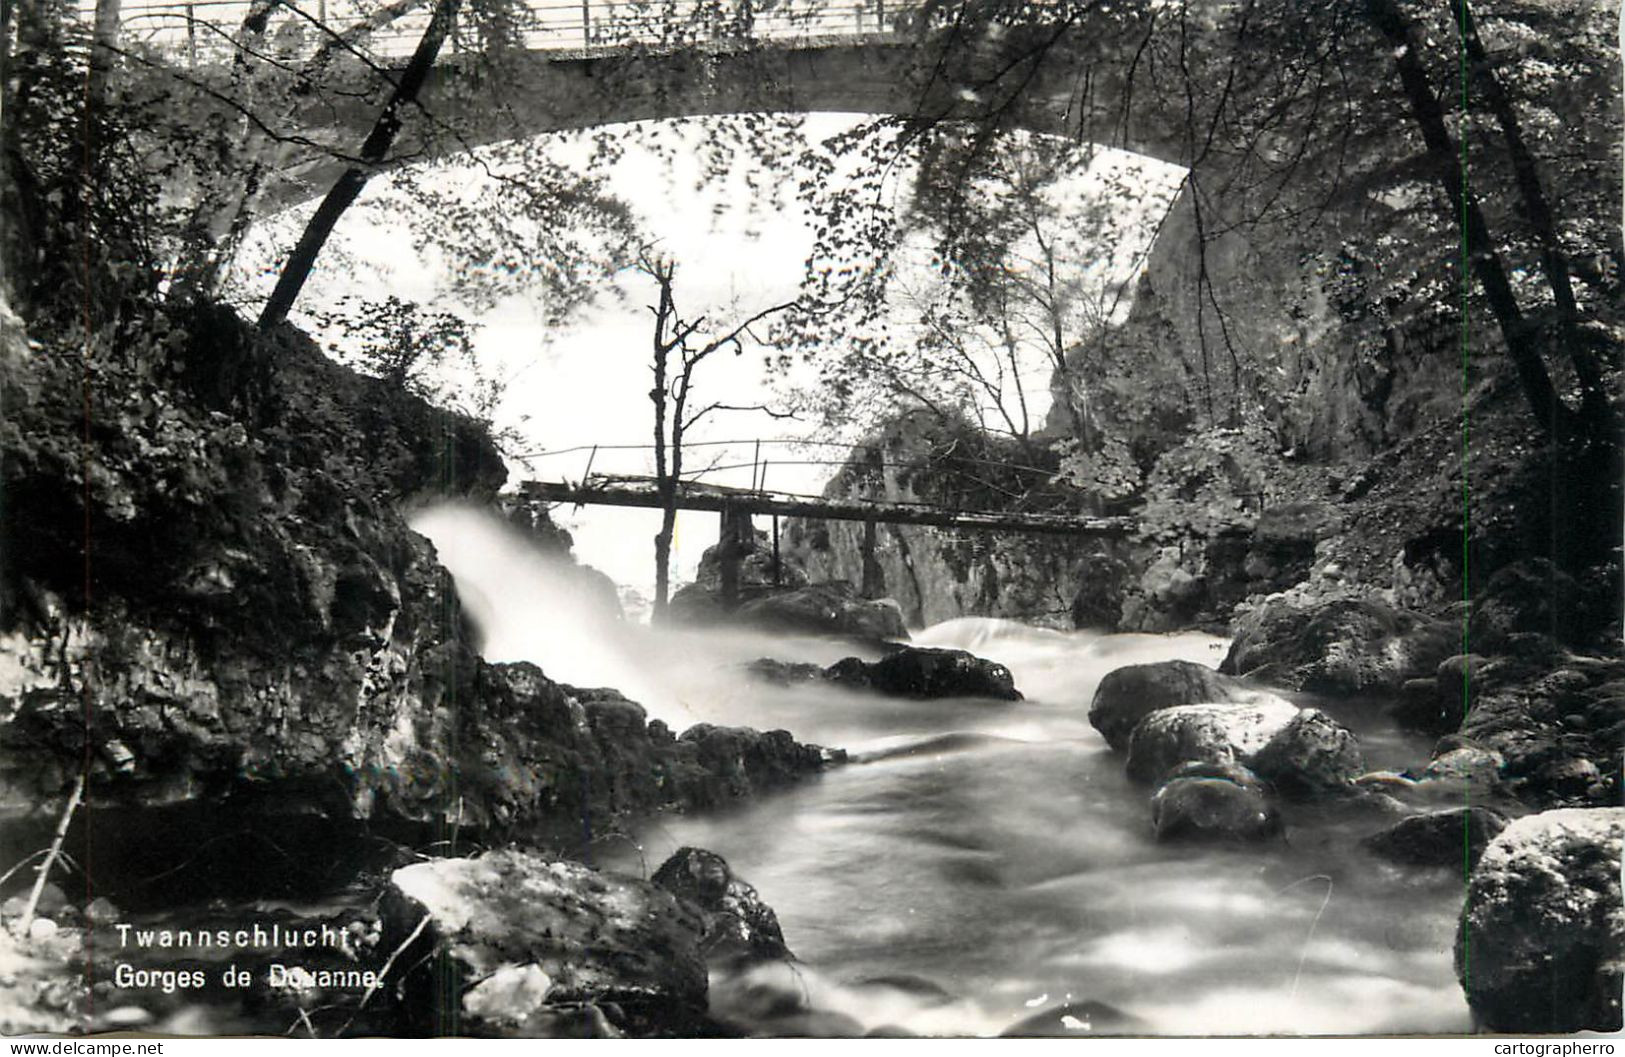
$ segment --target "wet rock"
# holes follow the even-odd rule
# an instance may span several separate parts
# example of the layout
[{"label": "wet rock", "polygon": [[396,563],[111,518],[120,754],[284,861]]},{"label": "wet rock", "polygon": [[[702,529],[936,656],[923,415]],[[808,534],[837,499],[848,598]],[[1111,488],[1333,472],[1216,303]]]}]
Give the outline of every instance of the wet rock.
[{"label": "wet rock", "polygon": [[1305,709],[1300,711],[1247,762],[1252,770],[1288,797],[1305,797],[1348,791],[1354,779],[1365,771],[1364,757],[1356,738],[1352,733],[1319,710]]},{"label": "wet rock", "polygon": [[[427,919],[423,932],[397,960],[404,968],[402,1011],[416,1030],[521,1037],[558,1031],[558,1015],[588,1005],[617,1007],[623,1021],[614,1028],[637,1035],[686,1034],[702,1022],[706,1006],[706,967],[701,955],[702,923],[698,914],[652,883],[601,874],[584,865],[508,849],[473,858],[436,860],[395,870],[383,903],[385,948],[395,950]],[[461,995],[459,1010],[445,1010],[436,996]]]},{"label": "wet rock", "polygon": [[1152,824],[1157,840],[1228,840],[1257,841],[1279,836],[1283,830],[1278,812],[1269,801],[1258,778],[1248,776],[1239,781],[1222,778],[1187,776],[1172,779],[1161,786],[1151,801]]},{"label": "wet rock", "polygon": [[821,681],[825,678],[825,669],[817,664],[779,661],[771,658],[761,658],[746,665],[746,672],[754,679],[774,685],[790,686]]},{"label": "wet rock", "polygon": [[1620,884],[1622,838],[1625,834],[1625,808],[1556,809],[1514,820],[1490,843],[1470,878],[1455,950],[1456,971],[1472,1010],[1484,1027],[1497,1032],[1540,1033],[1620,1030],[1625,917]]},{"label": "wet rock", "polygon": [[1145,782],[1157,782],[1183,762],[1238,763],[1263,747],[1299,713],[1297,707],[1280,700],[1255,704],[1202,704],[1174,706],[1150,713],[1135,727],[1129,741],[1127,772],[1132,779]]},{"label": "wet rock", "polygon": [[673,854],[654,874],[651,882],[699,909],[703,922],[702,951],[713,964],[718,957],[734,959],[788,959],[793,957],[786,945],[775,912],[761,900],[754,887],[734,876],[727,862],[718,854],[685,846]]},{"label": "wet rock", "polygon": [[1373,599],[1346,599],[1306,603],[1284,595],[1274,596],[1238,619],[1232,645],[1219,671],[1236,675],[1248,675],[1286,688],[1344,695],[1400,692],[1408,679],[1434,676],[1441,661],[1459,650],[1460,626],[1403,611]]},{"label": "wet rock", "polygon": [[868,662],[856,657],[847,657],[826,668],[773,661],[756,661],[749,669],[761,678],[786,686],[798,681],[823,680],[849,689],[870,690],[896,697],[923,699],[954,697],[972,697],[1002,700],[1023,700],[1007,667],[960,650],[906,646],[895,648],[878,661]]},{"label": "wet rock", "polygon": [[905,647],[868,666],[868,684],[872,689],[888,695],[913,698],[974,697],[1004,700],[1022,700],[1022,694],[1015,688],[1010,671],[1004,666],[975,656],[964,650],[915,647]]},{"label": "wet rock", "polygon": [[1149,1024],[1141,1019],[1103,1002],[1091,1001],[1067,1002],[1050,1008],[1025,1018],[1003,1031],[1000,1037],[1081,1037],[1093,1035],[1132,1035],[1149,1033]]},{"label": "wet rock", "polygon": [[1258,774],[1244,766],[1232,762],[1188,761],[1174,768],[1165,778],[1163,784],[1186,778],[1201,778],[1227,781],[1249,790],[1262,793],[1267,791],[1267,785]]},{"label": "wet rock", "polygon": [[1420,678],[1405,681],[1399,700],[1387,711],[1398,724],[1407,729],[1438,736],[1458,730],[1468,710],[1469,695],[1481,692],[1480,677],[1490,664],[1489,660],[1476,654],[1458,654],[1447,658],[1440,663],[1432,679]]},{"label": "wet rock", "polygon": [[795,590],[771,594],[743,603],[736,612],[735,619],[756,628],[783,633],[833,635],[868,641],[889,641],[909,638],[902,614],[896,603],[887,599],[871,600],[861,598],[849,584],[839,581],[811,585]]},{"label": "wet rock", "polygon": [[1180,660],[1120,667],[1109,672],[1101,681],[1090,704],[1089,720],[1114,750],[1125,751],[1135,726],[1150,712],[1173,706],[1207,703],[1240,702],[1250,703],[1285,702],[1276,696],[1256,689],[1203,665]]},{"label": "wet rock", "polygon": [[676,757],[669,769],[670,791],[686,804],[700,808],[711,807],[757,792],[784,787],[821,770],[828,764],[845,761],[845,752],[798,743],[786,730],[761,732],[750,728],[697,724],[682,733],[675,743]]},{"label": "wet rock", "polygon": [[824,677],[832,683],[852,689],[872,689],[870,674],[871,668],[870,664],[857,657],[846,657],[836,662],[823,671]]},{"label": "wet rock", "polygon": [[1499,752],[1469,743],[1445,746],[1424,768],[1422,776],[1423,780],[1457,780],[1488,786],[1497,780],[1505,761]]},{"label": "wet rock", "polygon": [[1501,814],[1482,807],[1465,807],[1409,817],[1363,839],[1362,844],[1375,855],[1400,864],[1460,868],[1476,864],[1490,841],[1506,827],[1507,819]]}]

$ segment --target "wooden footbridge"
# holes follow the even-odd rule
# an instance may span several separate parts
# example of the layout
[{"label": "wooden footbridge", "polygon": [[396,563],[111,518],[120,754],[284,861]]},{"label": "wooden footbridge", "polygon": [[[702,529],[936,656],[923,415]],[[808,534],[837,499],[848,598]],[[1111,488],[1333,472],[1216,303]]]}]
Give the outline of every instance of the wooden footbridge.
[{"label": "wooden footbridge", "polygon": [[[676,509],[720,513],[719,554],[723,602],[737,602],[740,562],[750,548],[752,514],[772,515],[773,570],[779,570],[779,516],[863,522],[866,526],[866,544],[872,549],[878,524],[908,524],[963,530],[1036,533],[1072,536],[1115,537],[1134,531],[1134,518],[1055,513],[958,509],[917,502],[828,497],[723,486],[686,480],[674,485],[669,502]],[[655,478],[644,476],[588,477],[579,483],[536,481],[521,482],[520,494],[540,502],[664,509],[668,502]]]}]

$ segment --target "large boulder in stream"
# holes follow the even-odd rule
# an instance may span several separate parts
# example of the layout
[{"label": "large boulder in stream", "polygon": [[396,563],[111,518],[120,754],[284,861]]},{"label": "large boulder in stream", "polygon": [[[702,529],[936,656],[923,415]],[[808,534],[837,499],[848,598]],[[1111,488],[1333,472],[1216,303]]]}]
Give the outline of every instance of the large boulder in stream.
[{"label": "large boulder in stream", "polygon": [[1211,771],[1199,765],[1185,768],[1162,785],[1151,801],[1152,824],[1158,841],[1187,840],[1223,840],[1256,841],[1279,836],[1284,832],[1279,814],[1268,798],[1262,782],[1245,769],[1224,767]]},{"label": "large boulder in stream", "polygon": [[[704,926],[699,913],[653,883],[601,874],[583,864],[503,849],[472,858],[434,860],[395,870],[382,904],[385,948],[396,952],[402,975],[395,983],[412,1028],[427,1033],[519,1037],[588,1033],[598,1020],[613,1032],[641,1035],[691,1034],[704,1023],[707,1001],[707,968],[700,949]],[[583,1025],[580,1011],[590,1008],[599,1011]]]},{"label": "large boulder in stream", "polygon": [[1154,711],[1175,706],[1214,703],[1288,703],[1276,696],[1259,690],[1201,664],[1179,660],[1124,666],[1111,671],[1101,681],[1090,704],[1089,721],[1116,751],[1127,750],[1131,733],[1141,720]]},{"label": "large boulder in stream", "polygon": [[892,696],[914,698],[974,697],[1016,701],[1024,697],[1014,684],[1012,675],[1005,666],[957,649],[906,647],[894,651],[876,662],[866,663],[856,658],[847,658],[827,670],[827,677],[838,684],[866,688]]},{"label": "large boulder in stream", "polygon": [[1363,839],[1361,843],[1373,854],[1400,865],[1455,868],[1470,867],[1478,862],[1487,846],[1508,824],[1504,815],[1478,805],[1425,813],[1405,818]]},{"label": "large boulder in stream", "polygon": [[1513,821],[1490,843],[1470,877],[1455,949],[1456,970],[1473,1012],[1484,1027],[1497,1032],[1529,1033],[1610,1032],[1621,1029],[1621,991],[1625,970],[1625,913],[1621,893],[1621,850],[1625,829],[1625,807],[1550,810]]},{"label": "large boulder in stream", "polygon": [[763,658],[746,665],[746,672],[758,680],[778,686],[791,686],[824,681],[851,689],[871,690],[892,696],[917,699],[963,697],[1016,701],[1024,699],[1007,667],[958,649],[907,646],[895,648],[878,661],[868,662],[856,657],[847,657],[828,667]]},{"label": "large boulder in stream", "polygon": [[1441,662],[1460,650],[1460,625],[1401,610],[1376,599],[1342,599],[1308,603],[1290,594],[1272,596],[1237,619],[1231,648],[1219,668],[1222,673],[1250,676],[1289,689],[1344,695],[1400,692],[1408,679],[1433,678]]},{"label": "large boulder in stream", "polygon": [[1131,779],[1144,782],[1158,782],[1177,766],[1188,761],[1237,764],[1261,749],[1296,717],[1299,709],[1287,702],[1278,700],[1249,704],[1200,704],[1175,706],[1150,713],[1132,730],[1126,770]]},{"label": "large boulder in stream", "polygon": [[1353,788],[1353,780],[1366,771],[1364,757],[1355,735],[1318,709],[1302,709],[1248,760],[1249,766],[1284,796],[1300,798],[1329,793],[1347,792]]},{"label": "large boulder in stream", "polygon": [[774,910],[762,901],[754,887],[735,876],[725,859],[712,852],[685,846],[680,848],[655,871],[651,881],[699,911],[703,922],[702,951],[712,963],[720,959],[752,961],[791,958]]}]

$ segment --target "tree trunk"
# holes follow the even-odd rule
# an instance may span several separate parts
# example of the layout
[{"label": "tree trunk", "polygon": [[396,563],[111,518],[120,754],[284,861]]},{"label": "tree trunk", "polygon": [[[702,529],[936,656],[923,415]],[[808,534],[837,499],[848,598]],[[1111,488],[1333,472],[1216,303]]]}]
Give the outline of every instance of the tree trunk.
[{"label": "tree trunk", "polygon": [[1464,251],[1495,316],[1533,416],[1547,434],[1557,432],[1569,415],[1556,392],[1541,356],[1536,330],[1523,315],[1479,204],[1468,187],[1460,156],[1448,129],[1441,105],[1419,57],[1422,43],[1394,0],[1366,0],[1366,10],[1373,23],[1393,47],[1400,79],[1464,241]]},{"label": "tree trunk", "polygon": [[385,157],[401,127],[403,109],[414,102],[450,31],[461,0],[438,0],[431,20],[390,98],[360,150],[361,165],[350,167],[339,177],[310,220],[283,269],[257,324],[263,333],[285,320],[338,220],[354,201]]},{"label": "tree trunk", "polygon": [[654,538],[656,559],[655,582],[655,596],[653,606],[653,617],[658,618],[663,616],[668,606],[670,552],[674,534],[676,510],[668,506],[662,510],[661,528]]},{"label": "tree trunk", "polygon": [[1599,420],[1606,416],[1607,396],[1600,366],[1580,333],[1578,312],[1567,259],[1561,248],[1556,224],[1540,178],[1537,162],[1526,142],[1513,103],[1493,69],[1490,58],[1480,38],[1467,0],[1453,0],[1458,25],[1474,80],[1496,120],[1506,144],[1520,196],[1523,215],[1541,246],[1542,263],[1558,314],[1560,339],[1568,354],[1581,388],[1583,414],[1587,419]]}]

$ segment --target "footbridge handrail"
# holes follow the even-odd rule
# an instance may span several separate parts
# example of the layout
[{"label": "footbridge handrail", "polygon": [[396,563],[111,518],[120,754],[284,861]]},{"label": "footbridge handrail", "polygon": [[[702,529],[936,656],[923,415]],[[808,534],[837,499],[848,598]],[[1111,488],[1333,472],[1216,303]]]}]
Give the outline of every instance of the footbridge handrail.
[{"label": "footbridge handrail", "polygon": [[[889,36],[920,7],[917,0],[527,0],[514,35],[526,50],[567,57],[651,47],[661,50],[756,42],[785,42]],[[237,30],[255,6],[254,0],[138,0],[120,7],[120,36],[128,42],[143,42],[188,66],[217,64],[235,53]],[[327,37],[320,26],[344,27],[378,13],[366,0],[285,0],[276,6],[291,14],[267,30],[263,44],[277,61],[297,61],[312,55]],[[364,52],[372,59],[401,59],[410,54],[428,20],[432,5],[426,1],[365,36]],[[454,29],[445,51],[450,59],[476,45],[466,24]],[[94,17],[94,0],[80,0],[81,16],[88,24]]]}]

